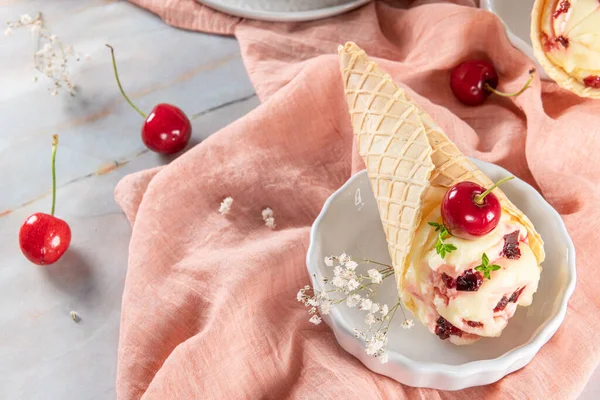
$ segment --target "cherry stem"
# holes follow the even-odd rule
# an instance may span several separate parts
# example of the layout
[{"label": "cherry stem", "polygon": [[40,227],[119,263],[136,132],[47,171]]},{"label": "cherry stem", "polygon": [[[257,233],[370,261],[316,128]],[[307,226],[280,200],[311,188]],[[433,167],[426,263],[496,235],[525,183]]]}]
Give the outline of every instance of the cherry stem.
[{"label": "cherry stem", "polygon": [[138,112],[143,118],[147,118],[147,115],[138,108],[129,98],[126,94],[122,86],[120,81],[115,58],[114,49],[111,45],[107,44],[105,45],[110,49],[111,53],[113,68],[115,77],[120,91],[122,95],[132,108]]},{"label": "cherry stem", "polygon": [[510,180],[514,179],[514,176],[509,176],[502,179],[497,182],[487,190],[480,194],[475,196],[474,199],[475,203],[482,206],[484,198],[500,185]]},{"label": "cherry stem", "polygon": [[59,137],[56,133],[54,136],[53,134],[52,149],[51,162],[52,184],[52,201],[50,215],[54,216],[55,211],[56,195],[56,178],[55,163],[56,155],[58,144]]},{"label": "cherry stem", "polygon": [[505,93],[491,87],[488,83],[484,83],[484,88],[489,91],[500,96],[507,97],[513,97],[517,96],[521,94],[527,89],[534,78],[535,72],[536,72],[535,68],[532,68],[529,72],[530,76],[526,83],[524,85],[519,91],[512,93]]}]

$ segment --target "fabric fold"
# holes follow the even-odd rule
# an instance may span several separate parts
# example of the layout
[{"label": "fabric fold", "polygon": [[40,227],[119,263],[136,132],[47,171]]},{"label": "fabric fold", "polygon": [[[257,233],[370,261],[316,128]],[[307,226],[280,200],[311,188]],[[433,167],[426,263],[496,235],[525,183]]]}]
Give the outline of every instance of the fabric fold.
[{"label": "fabric fold", "polygon": [[[600,142],[600,101],[579,99],[551,83],[534,82],[531,88],[514,100],[491,96],[482,107],[465,107],[454,98],[449,87],[449,69],[466,58],[478,57],[492,60],[500,76],[500,88],[511,92],[525,81],[532,61],[509,44],[501,22],[494,15],[471,7],[452,4],[423,4],[406,9],[377,1],[345,15],[308,23],[278,24],[241,20],[214,12],[192,0],[134,0],[176,27],[236,35],[251,79],[263,104],[179,157],[168,166],[127,176],[118,186],[114,195],[132,223],[128,274],[123,299],[117,387],[118,399],[257,398],[337,398],[484,399],[576,398],[600,360],[598,333],[600,329],[600,279],[593,261],[593,251],[600,236],[592,221],[600,219],[600,179],[596,171]],[[370,371],[339,347],[328,327],[309,325],[306,310],[295,300],[297,290],[309,282],[304,261],[310,227],[328,196],[364,166],[356,151],[335,52],[338,44],[352,40],[376,57],[379,64],[434,119],[465,154],[499,164],[535,186],[563,216],[578,251],[578,284],[562,327],[528,366],[493,385],[452,392],[410,388]],[[266,228],[260,213],[266,207],[273,209],[277,229]],[[228,215],[218,214],[219,204],[228,195],[235,199]]]}]

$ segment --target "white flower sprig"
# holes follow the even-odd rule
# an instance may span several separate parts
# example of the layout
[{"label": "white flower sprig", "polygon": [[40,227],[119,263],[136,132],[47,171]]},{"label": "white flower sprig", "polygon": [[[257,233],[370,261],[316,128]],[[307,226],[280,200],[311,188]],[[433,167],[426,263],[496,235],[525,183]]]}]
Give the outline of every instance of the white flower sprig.
[{"label": "white flower sprig", "polygon": [[263,219],[265,223],[265,226],[269,227],[271,229],[275,229],[276,225],[275,223],[273,210],[271,208],[267,207],[267,208],[263,209],[261,213]]},{"label": "white flower sprig", "polygon": [[[74,51],[72,46],[63,46],[62,42],[44,26],[41,13],[38,13],[35,19],[27,14],[21,15],[19,19],[15,21],[8,21],[6,30],[4,32],[5,36],[13,35],[13,30],[24,27],[30,27],[34,40],[34,68],[52,81],[52,85],[49,89],[50,94],[56,97],[61,89],[66,90],[70,95],[75,96],[75,85],[72,81],[68,73],[68,60],[73,59],[80,62],[81,56]],[[34,81],[38,80],[38,76],[34,76]]]},{"label": "white flower sprig", "polygon": [[224,198],[221,203],[218,212],[223,215],[227,214],[230,212],[233,202],[233,201],[232,197],[227,196],[229,197]]},{"label": "white flower sprig", "polygon": [[[316,325],[321,323],[322,319],[318,312],[322,315],[328,315],[333,308],[340,304],[344,304],[350,308],[357,308],[362,311],[366,311],[365,323],[367,328],[363,330],[354,329],[355,337],[365,340],[365,350],[368,355],[375,357],[382,363],[387,363],[388,357],[385,348],[391,323],[399,307],[405,315],[400,299],[391,308],[386,304],[380,304],[373,299],[376,292],[373,287],[381,284],[384,279],[394,275],[393,267],[388,265],[364,259],[362,263],[379,265],[379,269],[375,268],[369,269],[366,275],[356,272],[359,263],[353,261],[351,257],[344,253],[343,255],[325,257],[324,262],[326,266],[333,269],[333,278],[315,276],[319,284],[319,288],[312,288],[308,284],[297,293],[297,300],[309,308],[310,322]],[[413,321],[408,319],[404,316],[403,329],[409,329],[414,325]]]}]

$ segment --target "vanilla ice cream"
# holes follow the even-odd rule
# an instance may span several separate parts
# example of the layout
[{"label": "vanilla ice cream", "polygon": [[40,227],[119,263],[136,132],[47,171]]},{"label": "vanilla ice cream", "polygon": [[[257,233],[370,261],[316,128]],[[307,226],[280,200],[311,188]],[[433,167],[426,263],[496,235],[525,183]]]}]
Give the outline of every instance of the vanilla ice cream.
[{"label": "vanilla ice cream", "polygon": [[[527,306],[531,304],[533,296],[537,289],[541,268],[528,244],[528,233],[523,225],[504,212],[498,226],[490,233],[472,241],[451,236],[443,242],[454,245],[457,249],[448,253],[443,260],[434,247],[439,234],[427,222],[441,222],[440,204],[447,189],[430,187],[423,208],[423,217],[418,227],[408,261],[408,265],[403,278],[403,301],[432,333],[455,344],[469,344],[483,336],[490,337],[499,336],[515,312],[517,305]],[[502,268],[492,272],[489,280],[474,268],[481,264],[484,252],[489,258],[489,263],[498,265]]]}]

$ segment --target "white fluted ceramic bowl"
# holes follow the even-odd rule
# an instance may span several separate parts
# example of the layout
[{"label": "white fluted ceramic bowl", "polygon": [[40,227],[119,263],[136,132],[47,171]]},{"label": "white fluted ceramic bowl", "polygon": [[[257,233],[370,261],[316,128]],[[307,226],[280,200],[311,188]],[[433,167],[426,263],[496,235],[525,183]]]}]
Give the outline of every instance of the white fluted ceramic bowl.
[{"label": "white fluted ceramic bowl", "polygon": [[[558,329],[564,318],[568,301],[576,285],[575,249],[560,216],[533,187],[517,178],[504,184],[503,189],[508,196],[532,221],[545,242],[546,257],[538,290],[530,307],[519,307],[500,338],[485,338],[470,346],[455,346],[434,336],[407,311],[407,317],[415,319],[415,326],[409,330],[401,329],[402,317],[398,313],[392,324],[387,347],[390,362],[383,364],[364,353],[364,341],[353,337],[353,327],[364,329],[364,312],[341,305],[335,308],[324,319],[333,331],[340,345],[374,372],[387,376],[409,386],[453,390],[492,383],[525,366]],[[307,256],[307,266],[311,277],[315,274],[331,276],[333,271],[324,265],[324,257],[345,252],[357,259],[370,259],[390,264],[385,237],[366,171],[361,171],[353,176],[328,199],[311,229],[310,244]],[[397,297],[394,280],[386,279],[378,291],[377,300],[391,305],[395,304]],[[504,168],[478,160],[472,161],[495,182],[509,174]]]}]

